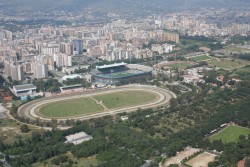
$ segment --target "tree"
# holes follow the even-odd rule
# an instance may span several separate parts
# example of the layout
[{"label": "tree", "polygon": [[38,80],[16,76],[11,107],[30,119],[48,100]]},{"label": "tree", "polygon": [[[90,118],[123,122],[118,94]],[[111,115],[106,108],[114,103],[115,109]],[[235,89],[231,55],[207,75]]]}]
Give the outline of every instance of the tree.
[{"label": "tree", "polygon": [[170,99],[169,104],[170,102],[170,109],[171,111],[175,111],[178,107],[178,104],[176,99],[175,98],[171,98],[173,99]]},{"label": "tree", "polygon": [[16,113],[18,109],[18,108],[13,102],[12,105],[12,110],[11,108],[12,112]]},{"label": "tree", "polygon": [[47,164],[47,161],[44,161],[43,164],[43,166],[47,166],[48,162]]},{"label": "tree", "polygon": [[28,133],[30,131],[29,127],[25,124],[23,124],[20,129],[22,133]]},{"label": "tree", "polygon": [[62,163],[66,162],[69,158],[65,155],[61,155],[57,157],[52,160],[51,163],[54,165],[60,165]]},{"label": "tree", "polygon": [[171,164],[167,167],[178,167],[180,165],[176,164]]},{"label": "tree", "polygon": [[10,159],[8,154],[5,154],[4,158],[6,162],[9,162]]},{"label": "tree", "polygon": [[30,95],[28,95],[27,98],[28,101],[31,101],[32,99]]}]

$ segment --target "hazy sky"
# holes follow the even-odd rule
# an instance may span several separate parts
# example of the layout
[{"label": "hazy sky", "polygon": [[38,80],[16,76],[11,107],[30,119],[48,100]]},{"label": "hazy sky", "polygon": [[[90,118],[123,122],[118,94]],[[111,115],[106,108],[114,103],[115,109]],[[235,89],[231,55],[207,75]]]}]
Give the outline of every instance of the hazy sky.
[{"label": "hazy sky", "polygon": [[45,9],[49,10],[56,9],[71,9],[71,10],[91,7],[95,9],[99,8],[104,10],[106,9],[110,10],[115,9],[122,9],[131,8],[131,10],[135,10],[140,7],[145,6],[151,8],[159,6],[167,9],[169,8],[192,7],[196,6],[201,7],[209,6],[218,7],[229,6],[242,5],[242,3],[249,4],[250,0],[0,0],[0,5],[5,6],[14,10],[22,9],[29,9],[40,10]]}]

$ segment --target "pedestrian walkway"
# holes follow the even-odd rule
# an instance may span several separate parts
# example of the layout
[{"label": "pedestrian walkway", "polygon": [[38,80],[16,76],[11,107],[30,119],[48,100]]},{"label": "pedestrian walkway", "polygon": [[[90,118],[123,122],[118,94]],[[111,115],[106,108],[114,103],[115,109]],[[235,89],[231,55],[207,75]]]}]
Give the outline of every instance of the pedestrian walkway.
[{"label": "pedestrian walkway", "polygon": [[100,102],[92,97],[89,97],[96,102],[96,103],[100,105],[106,110],[108,110],[108,108],[101,102]]}]

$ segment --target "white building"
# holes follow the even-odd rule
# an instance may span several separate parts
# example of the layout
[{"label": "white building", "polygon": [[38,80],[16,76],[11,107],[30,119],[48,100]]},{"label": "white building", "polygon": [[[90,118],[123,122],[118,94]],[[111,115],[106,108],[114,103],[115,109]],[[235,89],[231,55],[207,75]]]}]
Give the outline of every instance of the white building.
[{"label": "white building", "polygon": [[5,33],[4,32],[0,32],[0,40],[6,39],[5,38]]},{"label": "white building", "polygon": [[154,52],[155,51],[159,53],[159,54],[168,53],[172,52],[173,50],[174,45],[166,44],[161,45],[157,44],[153,44],[151,48],[152,51]]},{"label": "white building", "polygon": [[33,77],[38,79],[47,78],[48,76],[48,65],[46,64],[38,63],[38,65],[37,63],[35,67],[34,65],[34,73]]},{"label": "white building", "polygon": [[25,84],[23,85],[17,85],[13,86],[13,93],[18,97],[23,96],[34,95],[36,92],[37,87],[35,85],[31,84]]},{"label": "white building", "polygon": [[72,135],[66,136],[66,140],[68,140],[64,143],[73,143],[75,145],[79,144],[85,141],[89,141],[89,140],[93,139],[93,137],[89,135],[84,132],[78,132],[80,133],[76,133]]},{"label": "white building", "polygon": [[159,52],[157,53],[162,54],[163,53],[163,49],[161,45],[157,44],[152,44],[151,49],[153,52]]},{"label": "white building", "polygon": [[173,51],[174,45],[167,44],[163,44],[162,46],[164,54],[165,53],[169,53]]},{"label": "white building", "polygon": [[41,53],[47,55],[51,55],[57,53],[59,53],[59,47],[56,45],[51,45],[45,46],[43,45],[41,49]]},{"label": "white building", "polygon": [[67,75],[62,77],[62,80],[65,81],[68,79],[82,78],[84,78],[80,75],[76,74],[71,74],[73,75]]},{"label": "white building", "polygon": [[11,31],[7,31],[6,29],[5,34],[6,38],[8,39],[12,39],[12,35],[13,35]]},{"label": "white building", "polygon": [[53,54],[53,61],[56,62],[57,67],[63,67],[67,66],[68,67],[72,66],[72,56],[71,56],[64,54]]},{"label": "white building", "polygon": [[20,81],[24,80],[24,67],[22,65],[18,65],[12,64],[10,68],[11,70],[11,75],[10,75],[13,81],[16,80],[16,81]]}]

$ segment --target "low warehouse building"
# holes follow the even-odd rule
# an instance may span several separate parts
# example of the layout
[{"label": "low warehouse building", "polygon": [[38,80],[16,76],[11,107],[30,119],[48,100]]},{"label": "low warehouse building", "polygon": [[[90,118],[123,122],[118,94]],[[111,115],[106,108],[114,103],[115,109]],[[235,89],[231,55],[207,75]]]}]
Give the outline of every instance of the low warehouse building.
[{"label": "low warehouse building", "polygon": [[71,143],[75,145],[79,144],[85,141],[89,141],[89,140],[93,139],[92,136],[89,135],[84,132],[78,132],[80,133],[71,134],[73,135],[66,136],[66,140],[68,140],[64,143]]},{"label": "low warehouse building", "polygon": [[25,84],[23,85],[17,85],[13,86],[12,92],[16,95],[14,96],[16,96],[21,98],[21,100],[26,100],[27,98],[27,96],[29,96],[33,97],[37,95],[36,91],[37,87],[35,85],[31,84]]}]

